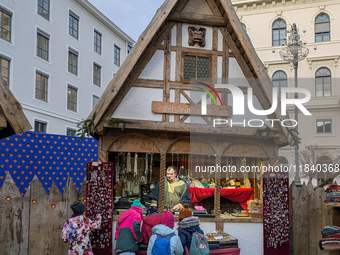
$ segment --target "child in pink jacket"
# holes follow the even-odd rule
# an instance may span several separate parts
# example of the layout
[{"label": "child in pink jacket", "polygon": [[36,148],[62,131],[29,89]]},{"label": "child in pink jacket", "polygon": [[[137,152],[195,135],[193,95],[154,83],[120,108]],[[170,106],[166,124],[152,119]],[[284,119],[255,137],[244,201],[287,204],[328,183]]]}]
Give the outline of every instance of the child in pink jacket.
[{"label": "child in pink jacket", "polygon": [[117,254],[124,255],[128,255],[135,254],[139,249],[140,243],[142,240],[141,225],[143,218],[143,210],[142,205],[139,200],[134,200],[132,205],[130,209],[122,214],[119,219],[118,225],[119,227],[115,233],[115,236],[117,241],[115,250]]}]

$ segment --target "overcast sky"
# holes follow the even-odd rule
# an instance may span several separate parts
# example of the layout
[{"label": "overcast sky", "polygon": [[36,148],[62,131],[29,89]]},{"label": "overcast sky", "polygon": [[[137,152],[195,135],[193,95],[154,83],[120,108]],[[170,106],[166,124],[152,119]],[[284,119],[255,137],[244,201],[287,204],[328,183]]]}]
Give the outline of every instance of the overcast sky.
[{"label": "overcast sky", "polygon": [[141,33],[142,33],[153,17],[157,10],[162,4],[165,0],[87,0],[92,4],[100,11],[112,21],[129,36],[136,41]]}]

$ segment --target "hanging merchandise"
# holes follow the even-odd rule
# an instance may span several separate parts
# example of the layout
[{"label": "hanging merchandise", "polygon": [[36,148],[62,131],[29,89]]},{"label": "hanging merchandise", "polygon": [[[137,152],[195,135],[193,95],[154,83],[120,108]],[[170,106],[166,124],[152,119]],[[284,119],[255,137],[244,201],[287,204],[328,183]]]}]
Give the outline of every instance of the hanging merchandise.
[{"label": "hanging merchandise", "polygon": [[152,181],[152,177],[153,169],[152,171],[153,161],[153,154],[151,154],[150,165],[150,182]]},{"label": "hanging merchandise", "polygon": [[120,167],[121,169],[119,162],[120,155],[118,154],[115,159],[115,182],[118,183],[119,181],[119,177]]},{"label": "hanging merchandise", "polygon": [[113,208],[113,163],[96,163],[88,162],[86,165],[87,172],[87,176],[90,176],[89,181],[86,186],[86,217],[93,219],[95,218],[97,213],[102,214],[102,219],[101,228],[98,230],[92,231],[90,237],[93,250],[94,254],[111,255],[112,253],[112,215],[111,215]]},{"label": "hanging merchandise", "polygon": [[134,166],[134,176],[136,177],[138,174],[138,155],[139,154],[135,153]]},{"label": "hanging merchandise", "polygon": [[148,154],[146,154],[145,167],[145,177],[147,177],[149,169],[148,156]]},{"label": "hanging merchandise", "polygon": [[129,151],[127,154],[127,165],[126,163],[127,167],[127,173],[130,173],[131,171],[131,155]]},{"label": "hanging merchandise", "polygon": [[265,173],[263,181],[263,225],[264,229],[263,233],[264,237],[264,255],[285,254],[289,254],[289,231],[290,233],[289,224],[289,181],[287,173]]}]

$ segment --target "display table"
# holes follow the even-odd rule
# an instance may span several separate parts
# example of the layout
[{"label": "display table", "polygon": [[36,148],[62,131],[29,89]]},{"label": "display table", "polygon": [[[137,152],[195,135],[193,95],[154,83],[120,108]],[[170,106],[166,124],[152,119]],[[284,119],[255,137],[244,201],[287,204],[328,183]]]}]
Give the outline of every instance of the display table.
[{"label": "display table", "polygon": [[[211,255],[240,255],[240,248],[227,248],[229,249],[212,250],[210,252]],[[140,250],[135,254],[138,255],[146,255],[147,253],[147,251],[145,250]]]},{"label": "display table", "polygon": [[[247,205],[247,201],[252,199],[252,188],[240,188],[238,189],[220,189],[220,196],[230,200],[234,202],[239,202],[240,204],[244,210],[248,210]],[[196,203],[201,201],[207,198],[214,196],[215,192],[215,188],[203,188],[189,187],[189,190],[191,194],[191,200],[192,203]]]}]

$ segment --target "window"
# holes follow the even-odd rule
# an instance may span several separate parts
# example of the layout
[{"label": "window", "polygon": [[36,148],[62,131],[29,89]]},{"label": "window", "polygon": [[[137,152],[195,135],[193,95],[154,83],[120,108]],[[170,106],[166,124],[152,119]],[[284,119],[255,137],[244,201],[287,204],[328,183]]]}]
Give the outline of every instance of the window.
[{"label": "window", "polygon": [[315,93],[316,97],[331,96],[332,92],[331,91],[331,74],[330,69],[322,67],[324,68],[320,68],[316,71],[315,78],[315,88],[316,92]]},{"label": "window", "polygon": [[46,133],[47,123],[45,122],[40,121],[36,120],[34,124],[34,130],[35,132]]},{"label": "window", "polygon": [[39,29],[38,28],[37,35],[37,53],[36,51],[37,56],[47,61],[48,61],[49,57],[49,35]]},{"label": "window", "polygon": [[101,84],[101,66],[100,66],[95,63],[93,65],[93,84],[99,86],[100,88]]},{"label": "window", "polygon": [[286,39],[285,41],[286,35],[286,24],[284,20],[280,18],[280,19],[275,20],[272,27],[272,46],[276,46],[285,45],[286,43]]},{"label": "window", "polygon": [[315,19],[315,42],[330,41],[330,20],[328,15],[324,13],[322,13],[318,15],[317,16]]},{"label": "window", "polygon": [[66,135],[71,136],[76,136],[76,132],[78,132],[74,129],[68,128],[67,129]]},{"label": "window", "polygon": [[74,38],[78,39],[79,20],[79,16],[74,13],[71,10],[69,13],[69,35],[73,36]]},{"label": "window", "polygon": [[209,78],[210,72],[210,57],[197,56],[191,55],[184,55],[183,78],[187,80],[192,79],[200,79]]},{"label": "window", "polygon": [[69,72],[75,75],[78,75],[78,71],[77,73],[78,67],[78,52],[74,50],[69,48],[68,61],[68,72]]},{"label": "window", "polygon": [[98,96],[93,95],[92,110],[98,101],[99,99],[99,97]]},{"label": "window", "polygon": [[120,66],[120,52],[121,50],[118,46],[114,45],[114,64],[118,66]]},{"label": "window", "polygon": [[47,101],[48,82],[48,75],[44,74],[39,71],[36,71],[36,79],[35,94],[35,98],[40,99],[46,101]]},{"label": "window", "polygon": [[317,120],[316,123],[317,129],[317,133],[331,133],[332,131],[332,127],[331,129],[332,124],[332,120],[330,119],[326,119],[322,120]]},{"label": "window", "polygon": [[77,111],[77,88],[74,87],[69,85],[68,87],[67,104],[67,109],[74,111]]},{"label": "window", "polygon": [[50,1],[48,0],[38,0],[38,14],[45,18],[47,20],[49,20],[49,11]]},{"label": "window", "polygon": [[11,40],[11,25],[12,13],[0,6],[0,38],[10,42]]},{"label": "window", "polygon": [[278,95],[280,99],[281,97],[281,88],[283,87],[287,87],[287,76],[285,72],[281,71],[277,71],[273,74],[272,78],[273,86],[278,88]]},{"label": "window", "polygon": [[101,40],[102,36],[100,32],[99,34],[99,32],[95,30],[94,33],[94,51],[98,53],[99,54],[101,54]]},{"label": "window", "polygon": [[7,86],[9,86],[9,79],[10,63],[10,59],[4,56],[0,55],[0,73],[5,81],[6,81]]}]

